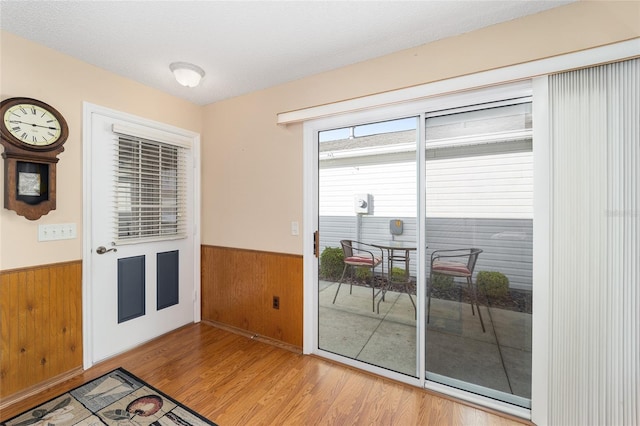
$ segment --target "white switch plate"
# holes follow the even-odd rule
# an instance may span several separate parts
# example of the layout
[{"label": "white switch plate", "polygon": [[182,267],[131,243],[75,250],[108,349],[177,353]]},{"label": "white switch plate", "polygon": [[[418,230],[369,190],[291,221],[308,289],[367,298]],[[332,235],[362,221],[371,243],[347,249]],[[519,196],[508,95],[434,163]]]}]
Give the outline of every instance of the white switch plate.
[{"label": "white switch plate", "polygon": [[291,224],[291,235],[295,236],[299,235],[299,223],[296,221],[292,221]]},{"label": "white switch plate", "polygon": [[69,239],[73,239],[77,237],[76,223],[67,223],[63,224],[57,224],[39,225],[38,230],[38,241],[48,241]]}]

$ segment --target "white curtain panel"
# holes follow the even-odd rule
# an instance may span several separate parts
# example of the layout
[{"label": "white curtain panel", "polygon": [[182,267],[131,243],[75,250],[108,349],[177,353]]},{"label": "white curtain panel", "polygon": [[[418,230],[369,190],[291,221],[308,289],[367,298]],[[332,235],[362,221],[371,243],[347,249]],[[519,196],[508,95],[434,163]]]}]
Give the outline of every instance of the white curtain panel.
[{"label": "white curtain panel", "polygon": [[552,159],[552,253],[550,302],[549,425],[640,425],[640,97],[640,58],[626,61],[549,76]]}]

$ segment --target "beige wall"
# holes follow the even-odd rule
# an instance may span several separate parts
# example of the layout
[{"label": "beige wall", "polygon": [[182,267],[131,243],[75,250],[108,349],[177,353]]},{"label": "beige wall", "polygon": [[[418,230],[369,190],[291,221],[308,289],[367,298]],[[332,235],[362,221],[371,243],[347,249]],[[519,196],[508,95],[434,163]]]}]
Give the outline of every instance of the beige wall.
[{"label": "beige wall", "polygon": [[[0,270],[79,259],[82,255],[82,102],[86,101],[202,133],[202,244],[214,245],[298,254],[302,253],[302,236],[290,236],[290,221],[298,221],[302,230],[303,193],[302,125],[276,126],[277,113],[396,89],[603,45],[640,36],[640,2],[579,2],[539,14],[422,46],[207,106],[200,107],[115,75],[5,32],[1,32],[0,95],[2,99],[17,96],[33,97],[51,104],[64,114],[70,126],[70,135],[58,164],[58,208],[37,221],[29,221],[4,208],[0,212]],[[37,224],[76,222],[79,238],[65,241],[38,243]]]},{"label": "beige wall", "polygon": [[207,106],[205,110],[203,133],[208,143],[203,146],[203,208],[202,243],[207,244],[302,254],[302,236],[290,236],[290,222],[298,219],[302,231],[303,194],[302,189],[302,125],[279,126],[275,124],[278,113],[426,83],[472,73],[511,65],[640,37],[640,2],[581,2],[418,47]]},{"label": "beige wall", "polygon": [[[84,101],[154,120],[201,133],[202,107],[184,101],[138,83],[118,76],[3,31],[0,40],[0,97],[4,99],[14,97],[29,97],[38,99],[50,104],[61,112],[67,120],[69,128],[69,137],[59,158],[57,169],[57,209],[35,221],[30,221],[4,208],[0,209],[0,270],[81,259],[82,255],[82,215],[83,211],[82,164],[82,118]],[[73,240],[38,242],[38,224],[77,223],[78,237]],[[3,185],[4,174],[0,172],[0,181]]]}]

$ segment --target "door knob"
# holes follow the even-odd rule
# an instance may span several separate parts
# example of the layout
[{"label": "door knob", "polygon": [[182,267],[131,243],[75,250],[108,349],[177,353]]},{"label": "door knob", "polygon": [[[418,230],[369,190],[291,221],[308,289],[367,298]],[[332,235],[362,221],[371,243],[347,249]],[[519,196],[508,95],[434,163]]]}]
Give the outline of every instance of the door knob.
[{"label": "door knob", "polygon": [[115,248],[106,249],[106,247],[102,246],[100,246],[96,249],[96,253],[99,254],[104,254],[111,251],[116,252],[117,252],[117,249]]}]

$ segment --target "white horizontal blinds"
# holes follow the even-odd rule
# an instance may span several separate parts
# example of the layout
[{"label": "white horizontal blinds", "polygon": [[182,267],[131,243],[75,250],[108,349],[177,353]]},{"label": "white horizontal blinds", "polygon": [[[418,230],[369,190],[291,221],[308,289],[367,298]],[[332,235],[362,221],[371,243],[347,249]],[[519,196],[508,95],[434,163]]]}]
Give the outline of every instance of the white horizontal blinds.
[{"label": "white horizontal blinds", "polygon": [[186,237],[186,196],[187,192],[186,159],[187,148],[119,133],[115,165],[114,199],[115,205],[116,241],[120,243],[182,238]]},{"label": "white horizontal blinds", "polygon": [[550,308],[551,318],[549,389],[549,424],[591,424],[640,425],[640,171],[640,59],[623,62],[561,74],[550,77],[550,107],[552,150],[552,251]]}]

